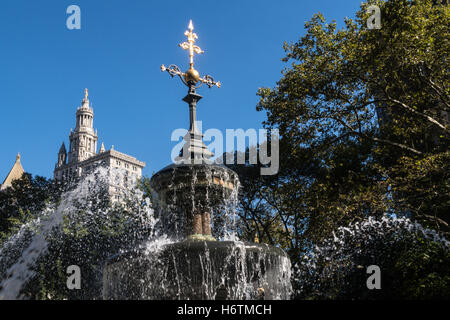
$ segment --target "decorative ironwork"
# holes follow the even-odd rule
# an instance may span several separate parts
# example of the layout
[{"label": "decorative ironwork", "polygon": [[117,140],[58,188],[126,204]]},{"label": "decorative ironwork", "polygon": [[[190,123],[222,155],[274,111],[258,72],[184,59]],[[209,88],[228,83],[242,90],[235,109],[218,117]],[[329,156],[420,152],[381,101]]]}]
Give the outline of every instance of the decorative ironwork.
[{"label": "decorative ironwork", "polygon": [[219,88],[221,87],[221,83],[214,80],[212,76],[208,75],[207,75],[202,78],[200,78],[201,83],[203,84],[203,83],[207,85],[210,88],[214,86],[217,86]]},{"label": "decorative ironwork", "polygon": [[172,78],[177,75],[178,75],[184,84],[188,86],[188,85],[184,79],[184,74],[177,65],[176,65],[173,64],[168,67],[166,67],[163,65],[161,65],[161,70],[162,72],[167,71]]},{"label": "decorative ironwork", "polygon": [[201,87],[204,83],[210,88],[214,86],[221,87],[221,83],[219,81],[215,81],[212,76],[208,75],[201,77],[200,76],[197,70],[194,69],[194,54],[201,54],[205,52],[198,46],[194,44],[198,38],[197,34],[193,32],[194,26],[191,19],[188,26],[188,29],[184,33],[187,38],[187,42],[184,42],[178,45],[182,48],[189,51],[189,63],[190,67],[184,74],[178,66],[173,64],[168,67],[161,65],[161,72],[167,71],[171,77],[179,76],[183,83],[191,89],[195,89]]}]

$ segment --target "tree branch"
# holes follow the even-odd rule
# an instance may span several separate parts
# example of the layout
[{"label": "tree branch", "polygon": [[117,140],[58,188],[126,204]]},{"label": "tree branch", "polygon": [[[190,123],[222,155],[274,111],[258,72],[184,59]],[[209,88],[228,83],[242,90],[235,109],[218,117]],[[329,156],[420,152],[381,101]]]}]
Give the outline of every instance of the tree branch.
[{"label": "tree branch", "polygon": [[379,142],[387,144],[398,147],[404,150],[409,151],[418,155],[422,155],[422,152],[419,151],[406,145],[388,140],[369,136],[363,133],[361,133],[354,129],[346,123],[338,118],[331,117],[329,118],[338,122],[349,130],[351,134],[359,136],[363,138],[373,140],[371,141]]},{"label": "tree branch", "polygon": [[389,101],[401,106],[402,107],[413,113],[425,118],[426,119],[432,123],[436,125],[443,130],[447,132],[448,132],[448,129],[443,125],[439,122],[430,116],[424,113],[418,111],[406,104],[389,96],[385,90],[385,92],[386,96]]}]

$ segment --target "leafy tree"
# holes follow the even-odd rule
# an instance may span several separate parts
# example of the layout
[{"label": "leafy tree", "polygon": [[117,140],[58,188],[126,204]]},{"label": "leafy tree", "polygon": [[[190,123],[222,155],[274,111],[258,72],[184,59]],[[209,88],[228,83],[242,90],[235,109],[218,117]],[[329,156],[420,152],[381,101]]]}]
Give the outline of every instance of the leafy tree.
[{"label": "leafy tree", "polygon": [[[256,110],[267,112],[267,118],[264,124],[267,129],[278,128],[280,133],[280,173],[271,177],[258,176],[258,165],[231,166],[239,174],[242,185],[239,213],[241,220],[241,234],[249,241],[257,234],[263,242],[281,246],[289,252],[293,263],[302,267],[300,256],[327,241],[331,233],[342,227],[365,221],[368,216],[381,218],[387,213],[407,216],[445,235],[449,234],[450,189],[449,184],[449,136],[448,119],[449,111],[448,52],[449,10],[447,6],[434,4],[430,1],[391,0],[363,3],[354,20],[346,19],[344,28],[338,30],[335,22],[327,23],[321,14],[317,14],[305,25],[306,33],[296,42],[283,45],[287,55],[283,60],[288,64],[275,88],[261,88],[258,92],[260,99]],[[396,267],[408,262],[410,268],[421,269],[421,263],[413,264],[414,258],[429,250],[436,261],[448,260],[448,252],[441,248],[435,252],[431,243],[410,251],[402,249],[403,243],[394,241],[392,251],[399,244]],[[431,293],[425,294],[419,283],[423,278],[414,276],[417,282],[403,280],[404,297],[432,297]],[[377,4],[381,10],[381,30],[369,30],[366,23],[369,16],[365,9],[371,4]],[[351,287],[342,286],[342,291],[329,296],[337,297]],[[390,265],[394,275],[403,271]],[[444,269],[437,269],[436,277],[440,278]]]},{"label": "leafy tree", "polygon": [[[307,241],[318,242],[338,227],[363,219],[368,215],[380,216],[385,212],[392,211],[408,215],[444,232],[448,232],[448,169],[436,164],[446,161],[449,142],[447,114],[450,110],[448,100],[449,85],[447,72],[449,45],[448,38],[449,24],[449,10],[447,6],[432,6],[432,1],[420,0],[416,1],[398,0],[369,2],[381,8],[382,26],[380,30],[368,30],[366,24],[369,15],[366,11],[367,4],[363,4],[355,19],[346,19],[344,29],[338,30],[335,22],[327,23],[321,14],[316,15],[305,25],[307,33],[294,43],[283,45],[287,55],[283,60],[290,63],[275,88],[261,88],[258,93],[261,98],[256,110],[267,112],[267,119],[264,123],[267,128],[278,128],[280,132],[281,186],[277,187],[279,201],[287,207],[303,212],[303,218],[295,222],[301,224],[296,228]],[[413,173],[420,167],[421,174]]]},{"label": "leafy tree", "polygon": [[[238,174],[240,183],[237,212],[239,218],[238,229],[237,231],[241,239],[247,241],[257,241],[279,246],[284,249],[288,250],[292,250],[295,245],[288,215],[283,209],[277,206],[277,198],[279,194],[276,191],[280,176],[262,175],[260,174],[262,166],[257,158],[254,164],[249,162],[251,150],[248,147],[243,157],[245,160],[245,164],[237,164],[237,159],[239,152],[234,153],[234,163],[226,165]],[[254,146],[256,152],[252,151],[257,155],[259,146]],[[223,154],[223,159],[225,162],[227,155]]]}]

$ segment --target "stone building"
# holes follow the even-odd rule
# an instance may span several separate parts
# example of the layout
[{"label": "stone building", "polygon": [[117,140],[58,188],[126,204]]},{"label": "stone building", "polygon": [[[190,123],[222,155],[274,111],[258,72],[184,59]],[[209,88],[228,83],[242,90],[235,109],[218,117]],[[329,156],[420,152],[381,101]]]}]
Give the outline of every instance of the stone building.
[{"label": "stone building", "polygon": [[77,107],[75,129],[69,133],[69,146],[68,151],[63,141],[58,154],[57,161],[54,171],[54,178],[60,180],[72,179],[76,177],[80,177],[84,174],[88,173],[100,165],[109,168],[115,168],[119,169],[124,178],[119,181],[110,178],[109,192],[113,200],[120,200],[120,191],[131,186],[131,182],[141,178],[142,174],[142,170],[145,166],[145,162],[140,161],[133,157],[115,150],[113,146],[110,150],[105,150],[103,143],[97,153],[97,145],[98,139],[97,130],[94,131],[93,123],[94,113],[89,101],[87,88],[81,107]]},{"label": "stone building", "polygon": [[12,181],[18,179],[20,179],[25,171],[24,170],[21,164],[20,157],[21,159],[20,153],[18,153],[16,157],[16,160],[12,168],[8,174],[4,181],[0,186],[0,191],[4,190],[12,185]]}]

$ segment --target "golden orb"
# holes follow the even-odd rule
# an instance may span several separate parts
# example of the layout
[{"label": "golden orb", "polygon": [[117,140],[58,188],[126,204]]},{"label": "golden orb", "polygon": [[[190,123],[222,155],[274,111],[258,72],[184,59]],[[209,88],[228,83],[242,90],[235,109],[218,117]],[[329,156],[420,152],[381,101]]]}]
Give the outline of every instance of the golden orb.
[{"label": "golden orb", "polygon": [[184,78],[187,83],[191,83],[195,85],[200,80],[200,76],[197,70],[191,68],[187,70],[184,75]]}]

